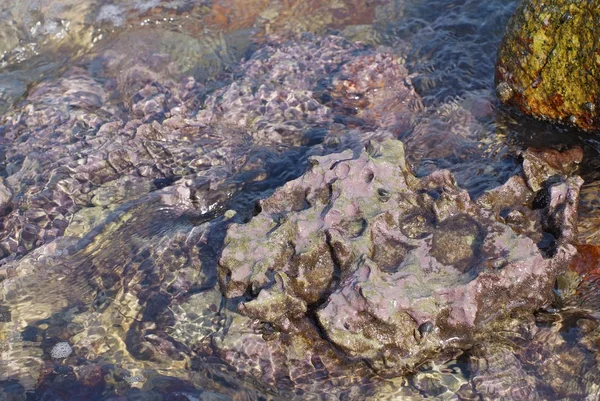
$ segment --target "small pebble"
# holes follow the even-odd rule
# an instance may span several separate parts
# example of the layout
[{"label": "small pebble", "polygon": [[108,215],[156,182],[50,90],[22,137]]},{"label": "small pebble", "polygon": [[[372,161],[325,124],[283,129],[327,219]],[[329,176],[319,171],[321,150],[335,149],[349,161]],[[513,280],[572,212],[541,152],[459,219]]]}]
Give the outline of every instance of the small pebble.
[{"label": "small pebble", "polygon": [[434,325],[429,321],[428,321],[421,324],[418,329],[422,337],[423,337],[427,334],[433,331],[434,327]]},{"label": "small pebble", "polygon": [[594,113],[596,109],[596,105],[592,102],[588,102],[587,104],[586,102],[584,106],[587,111],[591,113]]},{"label": "small pebble", "polygon": [[73,350],[69,343],[67,342],[60,342],[56,344],[55,344],[50,353],[51,357],[54,359],[63,359],[68,357],[72,354]]},{"label": "small pebble", "polygon": [[511,99],[514,93],[513,89],[509,84],[505,82],[502,82],[498,84],[496,88],[496,92],[497,96],[502,103],[506,102]]}]

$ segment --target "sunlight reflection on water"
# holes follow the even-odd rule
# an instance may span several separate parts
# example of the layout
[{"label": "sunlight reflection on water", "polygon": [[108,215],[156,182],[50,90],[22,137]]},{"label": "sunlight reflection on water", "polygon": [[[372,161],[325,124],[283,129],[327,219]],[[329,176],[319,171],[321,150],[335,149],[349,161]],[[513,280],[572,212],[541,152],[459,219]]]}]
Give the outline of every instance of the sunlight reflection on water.
[{"label": "sunlight reflection on water", "polygon": [[[406,144],[408,160],[419,177],[444,167],[475,197],[503,183],[520,169],[517,151],[529,145],[565,145],[563,130],[509,116],[494,97],[493,74],[496,50],[516,1],[318,0],[125,1],[117,4],[107,1],[40,0],[33,2],[6,0],[0,7],[0,149],[3,182],[0,188],[3,218],[0,315],[0,399],[30,391],[32,399],[163,399],[167,400],[350,399],[478,399],[478,389],[517,400],[530,387],[541,400],[554,389],[535,385],[546,378],[565,381],[565,398],[595,392],[597,321],[584,313],[541,314],[527,323],[529,332],[502,332],[492,359],[486,350],[472,349],[470,363],[464,355],[441,366],[430,362],[410,377],[384,379],[363,367],[353,376],[337,376],[315,361],[316,378],[280,378],[281,388],[252,381],[218,359],[212,337],[228,318],[219,312],[226,306],[216,286],[216,263],[228,219],[249,220],[256,200],[270,195],[275,188],[305,172],[308,156],[361,147],[361,135],[398,137]],[[360,95],[353,98],[351,75],[365,66],[362,58],[397,68],[405,84],[415,90],[409,117],[388,118],[385,96],[369,98],[382,106],[362,112]],[[570,138],[568,143],[583,146],[590,166],[597,164],[599,148],[591,138]],[[287,40],[299,42],[297,53],[315,55],[314,66],[281,56],[297,50]],[[53,358],[53,347],[67,341],[75,351],[65,359]],[[262,89],[272,103],[251,104],[250,99]],[[569,357],[574,365],[583,360],[581,371],[560,366]],[[254,136],[244,131],[258,120],[262,123]],[[264,57],[264,64],[240,63],[254,56]],[[359,60],[350,73],[340,66]],[[347,39],[319,40],[329,33]],[[297,105],[306,112],[299,118],[292,109]],[[586,175],[595,180],[595,168],[587,168]],[[282,57],[271,71],[268,62]],[[201,350],[204,359],[189,356]]]}]

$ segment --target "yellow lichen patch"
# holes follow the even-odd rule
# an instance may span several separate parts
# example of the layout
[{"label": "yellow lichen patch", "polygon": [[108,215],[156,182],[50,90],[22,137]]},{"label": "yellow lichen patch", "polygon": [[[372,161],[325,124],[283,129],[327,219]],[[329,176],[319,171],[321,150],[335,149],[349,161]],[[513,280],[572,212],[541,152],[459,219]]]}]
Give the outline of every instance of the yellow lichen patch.
[{"label": "yellow lichen patch", "polygon": [[[600,123],[595,112],[600,88],[598,66],[600,62],[597,38],[600,36],[600,26],[595,22],[600,14],[600,3],[575,3],[564,0],[549,1],[529,0],[523,2],[513,16],[498,55],[496,74],[496,80],[500,101],[517,106],[523,112],[543,119],[572,124],[584,129],[595,129]],[[513,96],[505,96],[508,92]]]}]

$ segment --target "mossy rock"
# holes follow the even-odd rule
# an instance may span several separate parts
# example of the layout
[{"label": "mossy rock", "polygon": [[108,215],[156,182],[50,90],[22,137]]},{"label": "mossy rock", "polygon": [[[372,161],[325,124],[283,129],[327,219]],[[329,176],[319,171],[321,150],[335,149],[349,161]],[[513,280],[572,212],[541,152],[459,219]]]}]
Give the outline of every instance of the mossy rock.
[{"label": "mossy rock", "polygon": [[495,75],[497,95],[503,103],[515,106],[525,114],[546,120],[574,125],[585,130],[594,130],[600,127],[598,113],[600,86],[600,2],[592,1],[575,2],[568,0],[524,0],[517,9],[509,24],[499,51]]}]

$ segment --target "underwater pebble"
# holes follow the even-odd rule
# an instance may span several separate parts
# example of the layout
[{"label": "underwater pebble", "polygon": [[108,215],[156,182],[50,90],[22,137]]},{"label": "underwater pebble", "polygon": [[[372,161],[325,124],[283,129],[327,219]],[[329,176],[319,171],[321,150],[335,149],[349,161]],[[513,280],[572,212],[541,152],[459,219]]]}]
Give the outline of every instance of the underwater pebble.
[{"label": "underwater pebble", "polygon": [[124,380],[130,384],[143,382],[146,380],[144,376],[140,375],[136,375],[134,376],[128,376],[124,377]]},{"label": "underwater pebble", "polygon": [[67,342],[60,342],[56,344],[55,344],[50,353],[51,357],[54,359],[64,359],[68,357],[72,354],[73,350],[69,343]]}]

